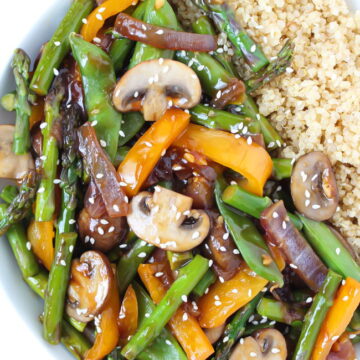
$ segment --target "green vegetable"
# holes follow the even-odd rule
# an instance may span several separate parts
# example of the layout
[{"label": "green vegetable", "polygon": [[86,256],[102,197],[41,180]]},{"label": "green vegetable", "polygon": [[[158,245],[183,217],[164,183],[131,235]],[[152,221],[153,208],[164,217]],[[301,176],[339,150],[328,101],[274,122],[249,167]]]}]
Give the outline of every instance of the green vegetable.
[{"label": "green vegetable", "polygon": [[[254,299],[238,311],[236,313],[231,320],[226,326],[221,340],[217,342],[215,357],[215,360],[225,360],[229,359],[229,354],[233,346],[237,341],[244,333],[247,327],[247,323],[250,317],[255,311],[256,307],[263,295],[261,291]],[[223,341],[226,337],[227,341]]]},{"label": "green vegetable", "polygon": [[209,268],[209,261],[199,255],[196,255],[193,260],[179,271],[179,275],[149,317],[145,318],[143,322],[139,326],[137,331],[128,343],[123,349],[121,353],[124,356],[129,360],[134,359],[155,339],[159,336],[164,327],[182,303],[182,297],[189,294]]},{"label": "green vegetable", "polygon": [[124,294],[128,286],[137,274],[137,270],[139,265],[147,260],[155,248],[155,247],[149,244],[142,240],[139,239],[138,238],[129,252],[122,256],[119,261],[117,265],[117,274],[118,286],[120,297]]},{"label": "green vegetable", "polygon": [[142,114],[138,112],[128,112],[130,113],[125,113],[123,116],[123,123],[121,127],[120,135],[119,139],[118,144],[119,147],[124,145],[134,137],[140,130],[143,126],[145,122],[145,121]]},{"label": "green vegetable", "polygon": [[41,57],[31,81],[31,90],[40,95],[46,95],[54,78],[54,74],[66,55],[68,54],[70,49],[69,36],[72,32],[78,32],[82,24],[82,19],[87,17],[93,8],[94,4],[93,0],[74,0],[70,8],[50,40],[44,47]]},{"label": "green vegetable", "polygon": [[28,152],[30,147],[30,129],[29,120],[31,113],[31,109],[29,99],[30,96],[29,91],[29,79],[30,65],[31,61],[28,55],[21,49],[16,49],[14,55],[11,66],[12,66],[16,85],[16,98],[15,102],[16,118],[13,147],[13,152],[16,154],[24,154]]},{"label": "green vegetable", "polygon": [[85,96],[85,102],[89,120],[95,128],[98,139],[105,144],[105,148],[111,160],[114,160],[118,146],[119,136],[119,132],[121,127],[122,115],[114,109],[111,98],[116,81],[114,69],[110,57],[99,47],[84,40],[72,32],[69,38],[72,51],[75,58],[80,68]]},{"label": "green vegetable", "polygon": [[358,308],[356,312],[354,314],[349,326],[350,326],[351,329],[355,331],[359,331],[360,329],[360,309]]},{"label": "green vegetable", "polygon": [[221,110],[199,104],[190,110],[192,122],[209,128],[229,131],[235,133],[240,133],[243,131],[246,133],[260,133],[260,127],[258,123],[245,116],[241,115],[237,115]]},{"label": "green vegetable", "polygon": [[352,256],[343,244],[335,235],[325,223],[311,220],[301,215],[298,215],[304,226],[304,230],[306,238],[319,256],[329,268],[345,277],[351,277],[360,282],[360,267],[353,258]]},{"label": "green vegetable", "polygon": [[51,89],[45,100],[45,122],[46,126],[42,129],[43,139],[43,149],[42,170],[42,179],[37,194],[35,216],[36,221],[48,221],[52,220],[55,209],[55,188],[54,181],[56,176],[59,151],[58,147],[57,140],[54,134],[54,129],[58,124],[62,122],[61,104],[65,95],[65,87],[61,78],[58,76],[55,80]]},{"label": "green vegetable", "polygon": [[[175,30],[178,28],[178,22],[175,14],[172,8],[169,4],[167,0],[164,0],[164,3],[162,7],[157,10],[155,6],[156,0],[145,0],[146,7],[145,12],[143,17],[143,21],[150,24],[169,28]],[[149,45],[139,42],[137,42],[135,48],[134,53],[130,61],[129,68],[133,67],[144,61],[162,58],[172,58],[175,53],[171,50],[165,50],[153,47]]]},{"label": "green vegetable", "polygon": [[235,213],[226,206],[221,197],[226,184],[223,178],[219,177],[215,186],[215,198],[220,212],[230,233],[242,256],[250,268],[260,276],[272,282],[278,283],[281,287],[283,284],[283,278],[281,273],[273,261],[266,265],[265,259],[272,259],[265,242],[253,223],[246,216]]},{"label": "green vegetable", "polygon": [[10,92],[12,93],[5,94],[1,99],[1,105],[3,108],[5,110],[9,112],[15,111],[16,107],[16,92]]},{"label": "green vegetable", "polygon": [[122,146],[118,148],[113,165],[117,168],[124,159],[128,152],[129,152],[130,148],[131,147],[126,146]]},{"label": "green vegetable", "polygon": [[292,159],[284,158],[274,158],[272,159],[273,163],[273,176],[276,180],[280,180],[291,177],[291,175],[293,167],[293,161]]},{"label": "green vegetable", "polygon": [[315,296],[312,304],[305,317],[299,339],[292,360],[309,360],[322,324],[330,307],[332,306],[334,297],[337,289],[342,279],[341,276],[335,273],[330,269],[319,291]]},{"label": "green vegetable", "polygon": [[201,279],[194,288],[192,292],[195,295],[199,297],[200,297],[205,294],[206,290],[216,281],[217,277],[215,273],[210,269],[207,270],[207,271]]},{"label": "green vegetable", "polygon": [[18,193],[16,186],[11,185],[7,185],[1,190],[0,197],[1,199],[7,203],[10,204],[14,199]]},{"label": "green vegetable", "polygon": [[193,255],[191,251],[186,251],[181,253],[169,251],[166,251],[168,261],[169,261],[170,266],[171,270],[176,270],[178,269],[188,262],[193,259]]}]

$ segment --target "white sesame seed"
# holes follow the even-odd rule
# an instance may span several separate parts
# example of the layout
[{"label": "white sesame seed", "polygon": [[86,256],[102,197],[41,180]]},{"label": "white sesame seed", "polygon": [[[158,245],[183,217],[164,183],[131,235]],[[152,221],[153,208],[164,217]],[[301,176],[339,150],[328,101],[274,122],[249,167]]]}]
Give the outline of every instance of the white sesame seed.
[{"label": "white sesame seed", "polygon": [[340,248],[336,248],[335,252],[336,252],[337,255],[339,255],[341,251]]},{"label": "white sesame seed", "polygon": [[71,252],[72,253],[74,249],[74,247],[75,246],[71,245],[69,247],[69,252]]},{"label": "white sesame seed", "polygon": [[350,334],[349,337],[349,339],[353,339],[358,335],[356,334]]},{"label": "white sesame seed", "polygon": [[91,122],[91,126],[94,127],[96,126],[98,122],[96,121],[98,120],[95,120]]},{"label": "white sesame seed", "polygon": [[226,240],[228,239],[230,234],[227,232],[225,234],[224,232],[223,239]]},{"label": "white sesame seed", "polygon": [[155,32],[155,33],[159,35],[163,35],[164,34],[164,30],[160,29]]},{"label": "white sesame seed", "polygon": [[200,237],[200,233],[201,232],[197,231],[193,233],[192,238],[192,239],[196,239]]},{"label": "white sesame seed", "polygon": [[123,319],[127,316],[124,314],[120,314],[119,317],[119,319]]},{"label": "white sesame seed", "polygon": [[54,41],[54,45],[56,46],[60,46],[61,44],[61,42],[59,41]]},{"label": "white sesame seed", "polygon": [[311,195],[309,191],[307,190],[305,190],[305,196],[306,198],[310,198]]},{"label": "white sesame seed", "polygon": [[94,204],[95,203],[95,199],[91,197],[88,199],[89,203]]},{"label": "white sesame seed", "polygon": [[40,155],[40,160],[45,161],[47,158],[47,156],[43,155],[41,157]]},{"label": "white sesame seed", "polygon": [[40,125],[41,130],[42,129],[45,129],[46,128],[48,124],[46,122],[42,122]]},{"label": "white sesame seed", "polygon": [[120,210],[118,205],[116,204],[114,204],[113,207],[114,211],[119,212]]},{"label": "white sesame seed", "polygon": [[85,18],[83,18],[82,21],[83,24],[87,24],[87,19]]},{"label": "white sesame seed", "polygon": [[240,252],[238,249],[234,249],[233,252],[233,254],[237,255],[241,253]]},{"label": "white sesame seed", "polygon": [[299,268],[294,264],[290,263],[292,264],[289,264],[290,267],[294,269],[295,269]]},{"label": "white sesame seed", "polygon": [[119,134],[121,137],[125,137],[125,133],[121,130],[120,129]]},{"label": "white sesame seed", "polygon": [[90,238],[88,235],[84,237],[86,238],[84,239],[85,241],[85,243],[89,242]]},{"label": "white sesame seed", "polygon": [[281,147],[281,144],[280,140],[276,140],[276,143],[278,147]]},{"label": "white sesame seed", "polygon": [[144,252],[140,252],[138,255],[139,258],[145,258],[146,257],[146,253]]},{"label": "white sesame seed", "polygon": [[225,343],[229,341],[229,336],[225,336],[223,339],[223,343]]},{"label": "white sesame seed", "polygon": [[183,321],[187,321],[188,319],[188,314],[185,312],[183,315],[182,319]]},{"label": "white sesame seed", "polygon": [[221,276],[219,276],[219,279],[220,283],[224,283],[225,281],[225,279]]},{"label": "white sesame seed", "polygon": [[210,268],[213,264],[213,260],[209,260],[209,266]]},{"label": "white sesame seed", "polygon": [[183,302],[187,302],[188,301],[187,296],[188,295],[182,295],[181,298]]},{"label": "white sesame seed", "polygon": [[59,75],[59,71],[55,68],[53,70],[55,76],[58,76]]},{"label": "white sesame seed", "polygon": [[282,224],[282,228],[285,230],[287,226],[286,221],[283,221]]},{"label": "white sesame seed", "polygon": [[128,196],[125,195],[124,197],[124,201],[127,203],[129,203],[129,199]]},{"label": "white sesame seed", "polygon": [[250,52],[254,53],[255,52],[257,47],[256,48],[256,44],[253,44],[250,49]]},{"label": "white sesame seed", "polygon": [[107,145],[106,141],[102,139],[100,140],[100,144],[102,147],[106,147]]},{"label": "white sesame seed", "polygon": [[292,73],[294,71],[291,67],[287,67],[286,70],[287,73]]},{"label": "white sesame seed", "polygon": [[94,16],[99,20],[102,21],[103,19],[102,15],[98,13]]},{"label": "white sesame seed", "polygon": [[99,226],[98,228],[98,232],[100,235],[104,235],[105,232],[104,232],[103,228]]},{"label": "white sesame seed", "polygon": [[120,244],[119,247],[120,248],[122,249],[127,247],[127,244]]},{"label": "white sesame seed", "polygon": [[32,246],[30,242],[28,241],[26,244],[26,248],[30,251],[31,250],[31,246]]},{"label": "white sesame seed", "polygon": [[242,337],[239,342],[241,345],[244,344],[244,339]]},{"label": "white sesame seed", "polygon": [[171,345],[173,344],[169,341],[171,340],[166,339],[165,342],[167,345]]},{"label": "white sesame seed", "polygon": [[250,354],[250,357],[256,357],[257,356],[256,352],[250,352],[249,356]]},{"label": "white sesame seed", "polygon": [[311,181],[317,180],[316,179],[318,176],[318,174],[316,174],[311,178]]},{"label": "white sesame seed", "polygon": [[280,352],[280,349],[276,348],[272,348],[271,352],[274,354],[276,354]]},{"label": "white sesame seed", "polygon": [[38,193],[44,193],[45,192],[45,188],[43,187],[42,187],[38,189]]},{"label": "white sesame seed", "polygon": [[[147,319],[148,317],[149,319],[150,315],[149,313],[145,313],[144,315]],[[167,341],[168,341],[168,340],[167,339]]]},{"label": "white sesame seed", "polygon": [[312,208],[315,209],[315,210],[320,208],[321,206],[317,204],[312,205]]},{"label": "white sesame seed", "polygon": [[307,199],[305,201],[305,205],[307,208],[310,204],[310,201],[311,200]]},{"label": "white sesame seed", "polygon": [[300,174],[302,178],[302,180],[304,183],[307,179],[308,175],[303,171],[301,171]]},{"label": "white sesame seed", "polygon": [[60,262],[61,267],[62,266],[66,266],[66,264],[65,260],[62,259]]},{"label": "white sesame seed", "polygon": [[106,225],[110,223],[105,219],[101,219],[100,222],[101,224]]},{"label": "white sesame seed", "polygon": [[269,148],[271,148],[275,146],[275,142],[270,142],[268,145]]},{"label": "white sesame seed", "polygon": [[215,306],[221,306],[222,302],[218,300],[217,300],[214,302]]},{"label": "white sesame seed", "polygon": [[232,293],[237,294],[238,293],[238,289],[232,289]]},{"label": "white sesame seed", "polygon": [[278,218],[279,216],[277,212],[273,212],[272,217],[274,218]]},{"label": "white sesame seed", "polygon": [[226,248],[223,246],[222,246],[218,249],[222,252],[226,252]]},{"label": "white sesame seed", "polygon": [[252,289],[249,289],[248,292],[248,297],[251,297],[252,295]]},{"label": "white sesame seed", "polygon": [[275,325],[276,323],[276,321],[272,321],[268,324],[271,326]]},{"label": "white sesame seed", "polygon": [[76,223],[76,220],[74,219],[70,219],[69,222],[70,226],[71,225]]},{"label": "white sesame seed", "polygon": [[90,240],[89,240],[92,245],[96,244],[95,243],[95,239],[92,237],[90,237]]},{"label": "white sesame seed", "polygon": [[349,300],[349,296],[344,296],[342,300],[344,301],[348,301]]},{"label": "white sesame seed", "polygon": [[104,177],[105,176],[101,173],[98,173],[96,176],[97,179],[100,179]]},{"label": "white sesame seed", "polygon": [[253,141],[252,139],[253,138],[249,136],[247,139],[247,144],[250,145],[251,145]]},{"label": "white sesame seed", "polygon": [[97,37],[94,37],[93,40],[93,42],[97,43],[101,43],[101,39]]},{"label": "white sesame seed", "polygon": [[148,147],[152,147],[153,146],[150,142],[146,141],[144,141],[144,144]]},{"label": "white sesame seed", "polygon": [[332,339],[332,341],[336,341],[339,337],[340,336],[333,336]]},{"label": "white sesame seed", "polygon": [[61,182],[61,180],[59,179],[54,179],[53,182],[55,184],[60,184]]},{"label": "white sesame seed", "polygon": [[98,9],[98,13],[102,13],[107,9],[104,7],[102,7]]},{"label": "white sesame seed", "polygon": [[155,272],[155,277],[160,277],[165,273],[161,272],[157,272],[156,274]]}]

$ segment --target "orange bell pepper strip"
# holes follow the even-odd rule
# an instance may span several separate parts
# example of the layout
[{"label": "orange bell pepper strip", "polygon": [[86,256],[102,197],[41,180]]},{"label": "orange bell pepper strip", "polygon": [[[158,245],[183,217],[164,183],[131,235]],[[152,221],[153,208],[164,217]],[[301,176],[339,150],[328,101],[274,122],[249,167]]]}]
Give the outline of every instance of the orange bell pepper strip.
[{"label": "orange bell pepper strip", "polygon": [[268,281],[257,275],[244,263],[241,266],[237,273],[229,280],[222,283],[219,280],[211,286],[207,294],[203,295],[199,300],[198,305],[200,313],[199,322],[201,327],[206,328],[214,328],[223,325],[230,316],[253,299],[265,286]]},{"label": "orange bell pepper strip", "polygon": [[345,331],[352,318],[353,314],[359,305],[360,299],[360,283],[354,279],[350,278],[347,278],[344,284],[341,285],[335,297],[333,305],[329,310],[323,323],[314,347],[311,359],[314,360],[325,360],[329,354],[333,345],[336,341]]},{"label": "orange bell pepper strip", "polygon": [[176,109],[169,109],[161,119],[153,123],[151,126],[129,151],[125,158],[121,163],[118,169],[121,178],[127,185],[124,189],[128,196],[132,196],[136,195],[164,152],[187,127],[190,120],[190,115],[182,110]]},{"label": "orange bell pepper strip", "polygon": [[44,117],[44,98],[42,97],[38,97],[36,101],[36,104],[31,106],[31,114],[29,119],[30,129],[36,124],[42,121]]},{"label": "orange bell pepper strip", "polygon": [[138,1],[136,0],[107,0],[93,10],[87,18],[85,23],[81,29],[81,34],[85,40],[91,42],[96,36],[98,32],[103,26],[106,20],[111,17],[125,10],[132,5],[136,5]]},{"label": "orange bell pepper strip", "polygon": [[136,294],[132,286],[130,284],[125,293],[120,310],[118,320],[119,334],[120,332],[119,344],[123,347],[128,341],[130,336],[131,336],[136,332],[138,325],[138,304]]},{"label": "orange bell pepper strip", "polygon": [[116,283],[115,280],[110,288],[110,293],[109,298],[106,303],[101,313],[98,318],[99,320],[98,331],[93,346],[85,353],[84,360],[101,360],[107,355],[118,345],[119,337],[118,319],[120,308],[120,304],[119,295],[117,289]]},{"label": "orange bell pepper strip", "polygon": [[200,125],[190,124],[186,132],[180,138],[175,141],[173,145],[201,153],[213,161],[231,169],[241,174],[247,179],[242,186],[247,190],[262,197],[264,184],[270,176],[272,172],[272,161],[270,156],[266,150],[256,143],[249,144],[245,138],[237,138],[236,135],[223,131],[206,128]]},{"label": "orange bell pepper strip", "polygon": [[[168,323],[169,328],[180,344],[186,353],[189,360],[206,360],[214,351],[214,350],[209,340],[200,326],[196,318],[185,311],[183,307],[180,307],[175,313]],[[167,272],[162,264],[153,263],[155,264],[141,264],[138,269],[139,276],[156,304],[160,302],[167,290],[165,286],[159,278],[155,277],[155,273],[159,271]]]},{"label": "orange bell pepper strip", "polygon": [[27,230],[27,235],[33,251],[37,258],[38,258],[49,272],[54,258],[54,240],[55,234],[53,221],[39,222],[32,220]]}]

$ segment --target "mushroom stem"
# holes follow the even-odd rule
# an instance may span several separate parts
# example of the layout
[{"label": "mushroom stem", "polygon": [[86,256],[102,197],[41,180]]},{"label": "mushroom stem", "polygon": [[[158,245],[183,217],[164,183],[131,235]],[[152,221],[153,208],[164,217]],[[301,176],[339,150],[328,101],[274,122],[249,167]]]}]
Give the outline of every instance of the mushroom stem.
[{"label": "mushroom stem", "polygon": [[162,88],[156,85],[152,85],[148,90],[146,95],[143,100],[142,104],[143,110],[143,114],[146,121],[156,121],[160,119],[164,115],[166,111],[168,106],[168,102]]}]

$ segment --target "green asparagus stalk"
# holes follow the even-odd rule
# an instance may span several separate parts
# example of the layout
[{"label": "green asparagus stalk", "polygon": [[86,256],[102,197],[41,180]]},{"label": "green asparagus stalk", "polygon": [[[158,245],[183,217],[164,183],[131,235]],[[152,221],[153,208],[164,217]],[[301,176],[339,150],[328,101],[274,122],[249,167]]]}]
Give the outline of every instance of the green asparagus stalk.
[{"label": "green asparagus stalk", "polygon": [[170,267],[172,271],[176,270],[180,268],[193,259],[193,255],[191,251],[182,252],[182,253],[170,251],[166,251],[168,262],[169,260]]},{"label": "green asparagus stalk", "polygon": [[274,299],[263,297],[257,306],[257,310],[258,314],[271,320],[282,323],[298,327],[300,322],[300,327],[306,311],[302,308],[297,307],[278,301]]},{"label": "green asparagus stalk", "polygon": [[11,185],[7,185],[1,190],[0,197],[1,199],[7,203],[10,204],[14,199],[18,193],[16,186]]},{"label": "green asparagus stalk", "polygon": [[229,131],[235,133],[240,133],[246,129],[246,133],[260,133],[260,127],[258,122],[252,120],[248,117],[242,115],[238,115],[234,114],[207,106],[202,105],[198,105],[190,110],[192,122],[209,128]]},{"label": "green asparagus stalk", "polygon": [[[250,268],[260,276],[269,281],[278,283],[281,287],[283,284],[283,278],[281,273],[272,259],[268,248],[260,233],[248,217],[233,212],[222,200],[222,193],[226,186],[225,180],[221,177],[219,177],[215,186],[215,197],[218,208],[233,239],[244,259]],[[270,263],[266,262],[266,259],[270,260]]]},{"label": "green asparagus stalk", "polygon": [[61,104],[65,94],[65,87],[61,77],[57,77],[55,80],[51,89],[45,100],[45,126],[42,130],[43,140],[42,179],[37,194],[35,216],[36,221],[48,221],[52,220],[55,208],[55,186],[54,182],[57,170],[58,154],[59,153],[57,141],[53,131],[55,127],[62,121],[61,108]]},{"label": "green asparagus stalk", "polygon": [[217,277],[215,273],[210,269],[207,270],[207,271],[201,279],[194,288],[192,292],[195,296],[200,297],[205,294],[206,290],[216,281]]},{"label": "green asparagus stalk", "polygon": [[313,302],[305,317],[303,324],[301,333],[292,359],[295,360],[309,360],[322,324],[329,309],[332,306],[334,297],[337,289],[342,279],[341,276],[335,273],[330,269],[318,293],[314,296]]},{"label": "green asparagus stalk", "polygon": [[180,270],[178,278],[175,281],[171,286],[163,298],[148,318],[145,319],[129,342],[123,349],[121,354],[130,360],[136,358],[138,354],[142,352],[156,337],[158,337],[164,327],[182,303],[182,298],[190,293],[209,268],[209,261],[197,254],[191,262]]},{"label": "green asparagus stalk", "polygon": [[153,251],[155,247],[149,244],[142,240],[138,239],[134,244],[130,251],[122,256],[119,261],[117,265],[117,273],[118,287],[120,296],[124,294],[128,286],[137,274],[137,270],[139,265],[147,260]]},{"label": "green asparagus stalk", "polygon": [[40,270],[40,272],[35,275],[24,278],[25,281],[28,285],[37,295],[43,299],[45,298],[45,294],[48,281],[48,274],[45,270]]},{"label": "green asparagus stalk", "polygon": [[293,161],[292,159],[284,158],[274,158],[272,159],[273,163],[273,177],[277,180],[281,180],[286,178],[290,178],[291,176],[293,165]]},{"label": "green asparagus stalk", "polygon": [[217,342],[215,357],[216,360],[225,360],[229,359],[229,354],[233,346],[237,341],[244,333],[248,321],[250,317],[254,312],[259,302],[263,295],[264,294],[260,292],[254,299],[242,308],[236,313],[232,319],[226,326],[221,340]]},{"label": "green asparagus stalk", "polygon": [[257,73],[253,75],[250,79],[246,81],[247,89],[248,93],[252,92],[261,87],[265,84],[268,83],[278,76],[284,73],[291,64],[294,47],[293,43],[288,39],[281,50],[279,52],[274,61],[269,63],[267,66]]},{"label": "green asparagus stalk", "polygon": [[[18,193],[12,200],[10,206],[6,210],[3,215],[0,219],[0,235],[4,234],[8,230],[11,225],[15,224],[25,218],[28,214],[32,206],[33,201],[36,193],[36,175],[34,171],[30,171],[25,176],[21,185]],[[7,197],[9,194],[7,192]]]},{"label": "green asparagus stalk", "polygon": [[16,154],[24,154],[28,152],[30,147],[30,129],[29,120],[31,113],[31,109],[29,101],[29,83],[30,59],[26,53],[21,49],[16,49],[12,62],[12,66],[16,85],[16,99],[15,104],[16,116],[16,120],[13,145],[13,152]]},{"label": "green asparagus stalk", "polygon": [[68,11],[50,40],[44,47],[40,60],[35,70],[31,83],[31,90],[40,95],[46,95],[54,78],[55,74],[57,70],[64,58],[68,53],[70,49],[69,36],[72,32],[78,32],[81,27],[83,18],[86,18],[93,8],[94,4],[93,0],[74,0]]}]

